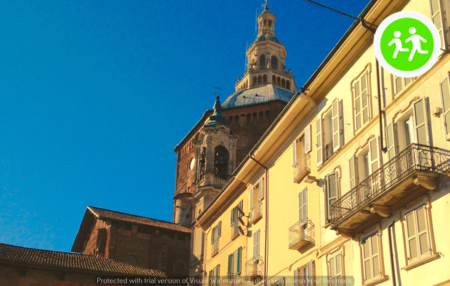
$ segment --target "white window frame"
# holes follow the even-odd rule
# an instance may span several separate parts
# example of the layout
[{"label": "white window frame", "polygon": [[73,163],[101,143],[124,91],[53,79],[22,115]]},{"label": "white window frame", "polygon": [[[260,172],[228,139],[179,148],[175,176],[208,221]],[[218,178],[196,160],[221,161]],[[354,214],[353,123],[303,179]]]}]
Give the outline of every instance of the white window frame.
[{"label": "white window frame", "polygon": [[[399,95],[400,94],[410,85],[414,82],[414,78],[408,78],[400,77],[393,75],[392,76],[392,88],[394,97]],[[400,82],[401,86],[399,90],[397,82]]]},{"label": "white window frame", "polygon": [[[372,118],[372,109],[371,90],[371,86],[370,81],[371,73],[370,68],[365,68],[362,73],[358,75],[356,79],[352,81],[351,89],[352,93],[353,117],[354,121],[354,125],[353,129],[355,134],[360,130],[368,123],[369,123]],[[367,107],[363,105],[363,94],[366,90]],[[366,78],[366,88],[364,89],[362,84],[364,75]],[[365,108],[367,113],[367,118],[364,122],[364,112]],[[361,125],[359,128],[357,124],[359,116]],[[359,113],[357,111],[359,107]]]},{"label": "white window frame", "polygon": [[[408,264],[417,262],[427,258],[433,254],[433,247],[431,241],[431,234],[429,220],[428,207],[425,203],[413,209],[406,212],[403,218],[404,223],[405,227],[405,238]],[[420,231],[418,223],[418,211],[423,211],[425,218],[425,231]],[[426,239],[428,250],[423,253],[420,248],[421,244],[420,242],[420,238]],[[411,242],[414,238],[415,244],[417,253],[417,257],[413,258],[411,256]],[[414,234],[409,235],[410,231],[408,223],[409,218],[413,219]]]},{"label": "white window frame", "polygon": [[[377,229],[377,231],[372,232],[363,236],[360,241],[362,269],[363,277],[364,284],[370,283],[372,281],[377,280],[383,277],[382,253],[381,244],[380,233]],[[373,241],[376,241],[378,250],[376,254],[373,253]],[[366,265],[368,262],[370,269],[371,273],[370,274],[370,278],[367,278]],[[378,273],[375,273],[374,265],[375,263],[375,259],[379,260],[378,261]],[[365,251],[365,247],[368,247],[369,254],[367,257]]]},{"label": "white window frame", "polygon": [[[329,280],[336,279],[334,278],[343,280],[344,278],[344,262],[343,255],[342,251],[338,251],[327,258],[327,267],[328,277],[329,283],[333,282]],[[335,282],[337,283],[329,284],[331,285],[344,285],[339,283]],[[338,264],[340,267],[340,269],[338,269]]]}]

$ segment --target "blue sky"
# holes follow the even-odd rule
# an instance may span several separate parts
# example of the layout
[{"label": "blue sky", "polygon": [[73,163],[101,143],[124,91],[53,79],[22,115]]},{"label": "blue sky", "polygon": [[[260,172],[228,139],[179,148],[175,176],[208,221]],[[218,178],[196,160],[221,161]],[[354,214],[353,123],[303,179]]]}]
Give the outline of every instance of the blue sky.
[{"label": "blue sky", "polygon": [[[237,77],[243,77],[246,43],[251,44],[255,36],[255,13],[262,11],[263,0],[234,1],[183,1],[179,0],[111,1],[25,1],[0,1],[0,187],[0,243],[64,251],[70,250],[85,210],[89,205],[171,221],[176,158],[173,148],[195,124],[207,108],[211,109],[215,99],[215,86],[222,87],[222,102],[233,92]],[[268,1],[270,11],[277,17],[276,36],[287,48],[286,66],[294,73],[298,88],[303,85],[350,26],[354,20],[318,8],[299,0]],[[369,1],[351,0],[321,0],[320,2],[357,16]]]}]

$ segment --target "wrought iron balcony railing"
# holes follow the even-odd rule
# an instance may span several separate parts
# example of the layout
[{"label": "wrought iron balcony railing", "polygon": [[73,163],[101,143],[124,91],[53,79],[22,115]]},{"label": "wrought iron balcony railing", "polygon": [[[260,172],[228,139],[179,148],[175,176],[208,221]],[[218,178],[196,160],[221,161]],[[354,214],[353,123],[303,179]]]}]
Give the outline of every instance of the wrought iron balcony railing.
[{"label": "wrought iron balcony railing", "polygon": [[219,238],[215,238],[217,239],[213,242],[212,249],[212,253],[211,255],[212,257],[218,254],[219,250]]},{"label": "wrought iron balcony railing", "polygon": [[298,158],[296,163],[297,164],[293,165],[294,170],[294,182],[297,183],[301,181],[306,175],[310,173],[311,167],[311,165],[310,154],[304,154]]},{"label": "wrought iron balcony railing", "polygon": [[326,161],[331,158],[331,157],[334,153],[333,144],[333,139],[332,141],[327,144],[326,143],[325,152],[325,160],[323,161]]},{"label": "wrought iron balcony railing", "polygon": [[331,205],[330,210],[332,228],[339,223],[368,205],[385,193],[397,186],[406,178],[416,172],[428,172],[440,174],[448,174],[450,169],[450,151],[429,146],[416,144],[412,144],[397,155],[371,174],[371,175]]},{"label": "wrought iron balcony railing", "polygon": [[297,222],[289,228],[289,249],[297,250],[306,245],[310,243],[314,243],[315,235],[315,228],[314,223],[310,220],[303,220]]},{"label": "wrought iron balcony railing", "polygon": [[247,274],[246,276],[251,279],[255,279],[263,276],[264,262],[261,256],[257,256],[249,259],[246,263],[246,268]]},{"label": "wrought iron balcony railing", "polygon": [[255,204],[254,202],[253,208],[250,213],[249,216],[249,220],[251,224],[255,223],[260,219],[262,218],[262,201],[260,201],[258,200]]}]

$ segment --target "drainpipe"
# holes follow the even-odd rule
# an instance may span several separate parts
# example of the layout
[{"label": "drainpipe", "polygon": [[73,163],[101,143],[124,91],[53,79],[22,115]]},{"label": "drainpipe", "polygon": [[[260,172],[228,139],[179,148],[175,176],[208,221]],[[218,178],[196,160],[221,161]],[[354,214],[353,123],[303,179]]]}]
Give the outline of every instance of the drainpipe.
[{"label": "drainpipe", "polygon": [[392,238],[391,229],[394,225],[395,221],[392,222],[392,223],[388,225],[389,246],[390,254],[391,267],[393,282],[393,286],[396,286],[396,279],[395,270],[394,259],[392,243]]},{"label": "drainpipe", "polygon": [[265,169],[265,192],[264,196],[266,201],[265,204],[265,240],[264,245],[265,243],[264,250],[265,248],[264,255],[264,274],[265,276],[263,277],[264,281],[264,286],[267,286],[267,281],[266,277],[268,268],[268,238],[269,240],[268,233],[269,226],[268,219],[269,200],[268,193],[268,179],[269,181],[268,172],[268,168],[262,164],[254,158],[253,159],[253,155],[250,155],[250,159],[254,161],[259,165]]}]

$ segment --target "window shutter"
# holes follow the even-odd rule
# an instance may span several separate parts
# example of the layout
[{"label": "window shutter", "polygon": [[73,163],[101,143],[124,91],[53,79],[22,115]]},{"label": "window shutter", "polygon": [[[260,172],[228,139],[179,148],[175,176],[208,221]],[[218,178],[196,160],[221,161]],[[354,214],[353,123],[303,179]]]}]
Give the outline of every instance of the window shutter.
[{"label": "window shutter", "polygon": [[258,191],[259,189],[258,199],[261,200],[263,199],[264,195],[264,177],[261,177],[259,181],[259,187]]},{"label": "window shutter", "polygon": [[[306,274],[307,278],[306,276],[307,281],[309,281],[313,278],[312,269],[312,260],[310,260],[307,264],[307,276]],[[309,283],[307,283],[307,285],[312,285]]]},{"label": "window shutter", "polygon": [[216,281],[215,282],[216,286],[218,286],[219,277],[219,273],[220,265],[217,265],[216,268],[216,274],[215,278],[216,276]]},{"label": "window shutter", "polygon": [[331,215],[330,211],[331,211],[330,207],[337,199],[337,178],[336,173],[335,173],[328,175],[327,192],[327,219],[330,220],[331,220]]},{"label": "window shutter", "polygon": [[444,24],[443,24],[441,8],[439,0],[430,0],[431,12],[431,16],[432,20],[436,27],[439,32],[440,37],[441,41],[441,48],[445,50],[445,46],[444,29],[443,31]]},{"label": "window shutter", "polygon": [[407,233],[407,242],[409,253],[409,259],[412,260],[418,257],[417,243],[415,225],[414,216],[414,212],[412,212],[407,215],[406,216],[405,221],[406,219]]},{"label": "window shutter", "polygon": [[342,255],[340,254],[336,256],[336,276],[341,277],[342,275]]},{"label": "window shutter", "polygon": [[292,156],[293,160],[293,166],[295,166],[296,165],[298,160],[297,155],[297,140],[296,138],[292,144],[292,148],[293,152]]},{"label": "window shutter", "polygon": [[215,228],[212,228],[211,235],[211,244],[215,243],[214,242],[215,234]]},{"label": "window shutter", "polygon": [[358,79],[353,86],[354,100],[354,106],[355,126],[355,131],[359,130],[362,126],[361,109],[361,102],[360,83]]},{"label": "window shutter", "polygon": [[210,279],[209,277],[209,281],[208,285],[211,286],[213,277],[212,278],[213,274],[213,272],[214,271],[210,270],[209,275]]},{"label": "window shutter", "polygon": [[235,224],[234,223],[234,207],[231,211],[231,225]]},{"label": "window shutter", "polygon": [[256,233],[255,231],[254,239],[253,244],[254,242],[253,249],[253,257],[256,258],[260,256],[260,231],[259,229]]},{"label": "window shutter", "polygon": [[330,274],[330,278],[335,276],[335,257],[331,257],[333,258],[330,258],[329,263]]},{"label": "window shutter", "polygon": [[379,148],[378,141],[379,143],[378,137],[374,137],[376,138],[371,139],[369,143],[370,147],[369,151],[370,165],[370,170],[371,174],[375,172],[379,168],[380,164]]},{"label": "window shutter", "polygon": [[254,189],[255,188],[251,187],[250,192],[250,210],[253,210],[254,204]]},{"label": "window shutter", "polygon": [[302,193],[303,193],[303,219],[306,220],[308,219],[308,209],[307,209],[308,207],[307,188],[305,188]]},{"label": "window shutter", "polygon": [[221,220],[218,225],[217,235],[218,239],[221,235]]},{"label": "window shutter", "polygon": [[361,78],[361,97],[362,109],[362,113],[363,125],[367,123],[369,121],[370,117],[369,101],[368,82],[368,75],[366,71]]},{"label": "window shutter", "polygon": [[441,84],[441,90],[443,105],[443,109],[444,113],[443,115],[446,134],[446,138],[450,140],[450,98],[449,81],[448,76]]},{"label": "window shutter", "polygon": [[428,131],[426,114],[425,109],[425,101],[426,100],[422,99],[414,103],[414,111],[416,135],[416,140],[418,144],[427,145],[429,145],[428,138]]},{"label": "window shutter", "polygon": [[240,275],[241,273],[241,251],[242,247],[240,247],[238,248],[237,259],[237,272],[236,274]]},{"label": "window shutter", "polygon": [[303,213],[304,213],[303,210],[303,192],[304,191],[300,192],[298,196],[299,200],[299,222],[302,222],[304,220]]},{"label": "window shutter", "polygon": [[305,154],[309,154],[307,153],[311,152],[311,124],[310,124],[305,128],[304,132],[305,148]]},{"label": "window shutter", "polygon": [[335,100],[332,105],[332,124],[333,144],[333,148],[334,152],[335,152],[340,149],[341,145],[341,138],[340,111],[340,104],[339,100]]},{"label": "window shutter", "polygon": [[429,246],[430,245],[428,239],[428,225],[427,220],[426,209],[425,207],[421,207],[416,211],[417,213],[417,223],[418,237],[420,252],[419,251],[420,256],[425,256],[429,254],[430,254],[431,250]]},{"label": "window shutter", "polygon": [[378,233],[374,235],[373,235],[371,239],[372,251],[372,257],[373,273],[374,277],[381,275],[380,265],[379,252],[379,247],[378,243],[379,239],[379,235]]},{"label": "window shutter", "polygon": [[369,238],[364,241],[363,241],[361,245],[363,254],[363,265],[364,279],[367,280],[371,279],[372,277],[372,273],[370,249],[370,238]]},{"label": "window shutter", "polygon": [[299,286],[299,270],[297,267],[294,271],[294,286]]},{"label": "window shutter", "polygon": [[238,218],[242,217],[243,213],[243,203],[242,199],[239,203]]},{"label": "window shutter", "polygon": [[232,263],[232,256],[234,255],[230,254],[228,257],[228,279],[231,279]]},{"label": "window shutter", "polygon": [[394,130],[393,125],[392,123],[387,126],[386,131],[387,132],[386,137],[389,160],[390,160],[394,157],[396,153],[395,149],[394,134]]},{"label": "window shutter", "polygon": [[350,189],[353,189],[356,185],[355,165],[356,156],[352,156],[349,161],[349,165],[350,183]]},{"label": "window shutter", "polygon": [[317,166],[319,166],[323,164],[323,160],[322,141],[322,123],[321,116],[319,116],[319,117],[316,121],[316,137],[317,155]]}]

